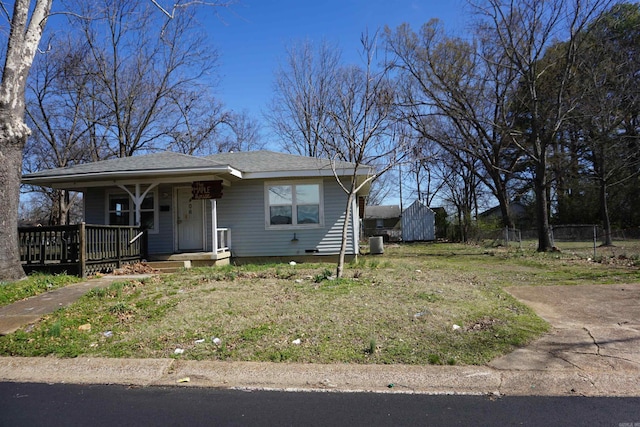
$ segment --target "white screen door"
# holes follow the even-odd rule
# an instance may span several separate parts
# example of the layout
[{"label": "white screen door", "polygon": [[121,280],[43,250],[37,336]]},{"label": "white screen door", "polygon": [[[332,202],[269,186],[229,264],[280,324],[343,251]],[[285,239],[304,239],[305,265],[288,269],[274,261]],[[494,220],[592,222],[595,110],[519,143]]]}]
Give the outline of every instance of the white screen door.
[{"label": "white screen door", "polygon": [[191,200],[192,193],[190,188],[181,188],[177,190],[177,207],[176,211],[177,215],[177,250],[181,252],[190,251],[200,251],[204,249],[203,205],[202,200]]}]

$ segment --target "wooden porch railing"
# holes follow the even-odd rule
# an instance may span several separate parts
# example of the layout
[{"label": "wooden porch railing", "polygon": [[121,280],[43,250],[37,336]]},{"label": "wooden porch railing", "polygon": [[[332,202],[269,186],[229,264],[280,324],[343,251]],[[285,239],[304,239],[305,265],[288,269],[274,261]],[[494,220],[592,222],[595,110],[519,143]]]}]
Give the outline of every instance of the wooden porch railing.
[{"label": "wooden porch railing", "polygon": [[231,246],[231,230],[228,228],[217,228],[217,244],[216,253],[225,252],[229,251]]},{"label": "wooden porch railing", "polygon": [[137,227],[123,226],[89,225],[83,223],[76,225],[62,226],[22,227],[18,229],[20,256],[23,267],[27,272],[37,270],[66,270],[70,273],[85,277],[96,273],[110,271],[128,263],[136,262],[147,257],[147,232]]}]

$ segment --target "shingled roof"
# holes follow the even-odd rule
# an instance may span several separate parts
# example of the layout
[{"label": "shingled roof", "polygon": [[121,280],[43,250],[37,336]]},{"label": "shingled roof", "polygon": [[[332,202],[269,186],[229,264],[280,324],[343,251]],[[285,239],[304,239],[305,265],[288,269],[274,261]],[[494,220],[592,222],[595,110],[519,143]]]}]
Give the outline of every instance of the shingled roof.
[{"label": "shingled roof", "polygon": [[[199,157],[167,151],[123,158],[112,159],[31,173],[22,177],[24,184],[49,185],[55,182],[86,182],[99,180],[132,179],[156,177],[183,176],[190,174],[221,174],[231,177],[247,179],[272,177],[319,176],[333,175],[332,163],[328,160],[262,150],[247,152],[225,153]],[[354,164],[345,162],[333,162],[339,176],[353,173]],[[358,175],[367,175],[373,171],[368,167],[363,167],[358,170]]]},{"label": "shingled roof", "polygon": [[[263,150],[258,151],[235,152],[215,154],[205,157],[219,164],[227,164],[245,173],[278,172],[303,171],[314,171],[327,170],[331,171],[332,165],[328,159],[323,159]],[[338,170],[343,169],[353,170],[354,163],[335,161],[334,165]]]},{"label": "shingled roof", "polygon": [[138,156],[134,156],[122,158],[117,158],[95,162],[79,164],[63,168],[51,169],[24,175],[24,179],[39,177],[53,177],[73,175],[88,175],[119,172],[136,172],[154,170],[179,170],[181,169],[190,170],[203,168],[208,169],[213,167],[228,166],[216,163],[210,159],[203,158],[167,151]]}]

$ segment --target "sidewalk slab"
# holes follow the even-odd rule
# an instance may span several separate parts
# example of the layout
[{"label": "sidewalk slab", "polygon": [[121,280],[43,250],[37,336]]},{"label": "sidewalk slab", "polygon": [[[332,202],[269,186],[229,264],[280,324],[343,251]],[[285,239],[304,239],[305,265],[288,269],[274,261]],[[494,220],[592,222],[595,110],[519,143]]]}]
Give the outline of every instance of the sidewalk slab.
[{"label": "sidewalk slab", "polygon": [[416,394],[485,395],[498,399],[501,395],[522,396],[599,396],[640,397],[640,373],[636,370],[612,372],[573,369],[541,371],[505,371],[479,366],[458,366],[359,365],[351,364],[321,365],[305,364],[207,361],[185,361],[170,359],[121,359],[87,358],[64,359],[52,358],[22,358],[0,357],[0,381],[19,382],[92,384],[113,384],[139,386],[206,387],[226,389],[325,392],[366,392]]},{"label": "sidewalk slab", "polygon": [[17,382],[89,384],[113,384],[146,386],[159,381],[172,364],[172,359],[124,359],[90,358],[61,359],[53,357],[38,358],[34,357],[0,357],[0,381]]},{"label": "sidewalk slab", "polygon": [[499,372],[485,367],[467,366],[442,366],[325,364],[271,363],[204,361],[176,361],[169,374],[156,384],[168,386],[175,385],[179,379],[188,377],[190,386],[232,388],[302,390],[313,391],[339,391],[394,392],[432,394],[482,394],[498,392],[501,381]]}]

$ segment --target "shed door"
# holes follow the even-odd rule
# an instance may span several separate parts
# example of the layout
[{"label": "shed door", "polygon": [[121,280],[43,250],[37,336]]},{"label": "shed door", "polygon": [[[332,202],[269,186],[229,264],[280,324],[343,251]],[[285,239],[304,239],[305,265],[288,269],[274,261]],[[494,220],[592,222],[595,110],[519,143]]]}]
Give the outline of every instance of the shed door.
[{"label": "shed door", "polygon": [[177,190],[177,206],[176,210],[177,222],[177,249],[179,252],[192,251],[200,251],[204,250],[204,224],[203,205],[202,200],[191,200],[192,193],[190,188],[181,188]]}]

